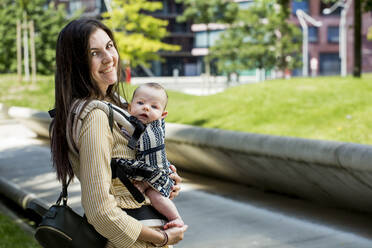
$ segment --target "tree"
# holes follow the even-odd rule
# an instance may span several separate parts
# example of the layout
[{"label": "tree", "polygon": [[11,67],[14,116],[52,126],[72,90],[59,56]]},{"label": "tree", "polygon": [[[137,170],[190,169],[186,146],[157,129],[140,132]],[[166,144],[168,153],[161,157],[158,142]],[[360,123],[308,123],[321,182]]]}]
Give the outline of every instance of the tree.
[{"label": "tree", "polygon": [[53,4],[47,5],[45,4],[46,0],[36,0],[32,1],[22,0],[2,0],[0,4],[0,31],[2,34],[2,41],[0,44],[0,73],[6,73],[15,72],[17,67],[16,54],[16,23],[18,18],[22,20],[23,12],[26,12],[28,20],[33,20],[35,29],[35,44],[37,67],[37,72],[43,74],[50,74],[54,72],[55,64],[55,50],[58,34],[62,28],[68,21],[66,18],[66,13],[63,4],[56,9]]},{"label": "tree", "polygon": [[17,68],[16,55],[16,16],[20,16],[20,10],[14,1],[10,0],[3,0],[0,4],[0,32],[2,36],[0,44],[0,73],[6,73],[15,72]]},{"label": "tree", "polygon": [[105,24],[113,30],[121,58],[125,62],[130,63],[133,68],[139,65],[148,66],[148,62],[152,60],[159,60],[160,56],[156,53],[161,50],[176,51],[180,49],[179,46],[172,45],[161,42],[161,41],[167,34],[166,28],[168,21],[155,18],[148,14],[162,8],[162,3],[158,2],[152,2],[144,0],[112,0],[112,11],[103,14]]},{"label": "tree", "polygon": [[[176,0],[176,2],[181,3],[186,7],[182,15],[177,18],[177,21],[184,22],[188,20],[192,20],[192,22],[197,24],[204,23],[202,24],[218,23],[229,24],[235,21],[236,15],[238,11],[238,5],[234,1],[230,0]],[[208,76],[210,73],[210,57],[209,55],[205,57],[206,73]],[[209,49],[210,43],[210,30],[207,24],[206,34],[207,32],[207,49]]]},{"label": "tree", "polygon": [[301,65],[300,57],[298,55],[301,50],[301,45],[302,38],[301,32],[296,25],[288,23],[289,10],[287,6],[277,5],[277,9],[279,9],[278,14],[273,16],[269,16],[269,24],[272,25],[272,30],[275,34],[277,39],[276,43],[276,66],[279,70],[292,69],[300,67]]},{"label": "tree", "polygon": [[361,4],[359,0],[354,0],[354,63],[353,76],[358,78],[361,76],[362,64],[362,53],[361,55],[362,46],[361,31],[362,23]]},{"label": "tree", "polygon": [[300,59],[294,55],[301,50],[301,33],[297,27],[287,22],[285,15],[281,14],[281,7],[277,4],[275,0],[257,0],[254,5],[245,10],[240,10],[236,21],[223,33],[221,37],[211,49],[213,58],[217,59],[217,66],[220,72],[230,73],[234,72],[239,74],[240,70],[260,68],[258,69],[269,69],[276,68],[283,70],[287,68],[292,69],[300,66]]}]

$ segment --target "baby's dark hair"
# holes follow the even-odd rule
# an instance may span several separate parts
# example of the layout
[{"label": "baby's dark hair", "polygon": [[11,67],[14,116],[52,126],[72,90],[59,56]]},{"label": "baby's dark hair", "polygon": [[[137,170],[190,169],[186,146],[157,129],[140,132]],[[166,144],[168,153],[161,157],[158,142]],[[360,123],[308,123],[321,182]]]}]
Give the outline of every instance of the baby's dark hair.
[{"label": "baby's dark hair", "polygon": [[165,89],[161,84],[153,82],[148,82],[150,83],[145,83],[138,86],[134,91],[132,96],[132,100],[133,100],[136,93],[138,89],[140,89],[142,87],[148,87],[160,90],[164,90],[162,91],[164,92],[166,96],[166,100],[164,108],[165,109],[167,105],[168,101],[168,95]]}]

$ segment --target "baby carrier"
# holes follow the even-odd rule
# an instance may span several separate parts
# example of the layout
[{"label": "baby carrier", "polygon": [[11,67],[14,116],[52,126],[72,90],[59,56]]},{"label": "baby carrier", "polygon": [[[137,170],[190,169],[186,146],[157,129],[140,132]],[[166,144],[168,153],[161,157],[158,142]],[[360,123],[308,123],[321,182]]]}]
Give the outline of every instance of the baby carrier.
[{"label": "baby carrier", "polygon": [[161,193],[164,197],[169,197],[174,181],[170,179],[168,175],[173,172],[169,168],[169,163],[166,157],[164,146],[164,133],[165,128],[164,120],[157,120],[151,123],[147,126],[123,109],[116,106],[108,102],[96,100],[88,102],[80,100],[75,102],[72,106],[71,116],[73,125],[72,127],[68,126],[66,130],[73,129],[71,138],[68,132],[67,138],[70,149],[77,155],[79,150],[76,147],[77,140],[82,126],[82,121],[88,113],[97,108],[105,112],[108,116],[110,127],[112,131],[114,121],[118,123],[121,127],[121,133],[128,141],[128,147],[136,150],[137,155],[135,160],[131,160],[120,158],[113,158],[111,162],[111,167],[114,175],[118,175],[119,178],[132,194],[138,202],[142,202],[144,199],[142,195],[133,192],[132,186],[122,174],[131,179],[139,181],[147,181],[153,188]]},{"label": "baby carrier", "polygon": [[78,150],[75,145],[78,141],[83,119],[93,110],[97,108],[103,111],[107,114],[111,131],[113,128],[114,121],[118,123],[121,128],[121,135],[128,140],[128,148],[136,150],[137,155],[135,160],[131,160],[120,158],[112,158],[111,166],[113,177],[117,176],[128,189],[139,203],[144,201],[143,195],[137,192],[128,178],[140,181],[147,181],[152,187],[163,195],[168,197],[174,182],[167,176],[172,172],[169,168],[169,163],[166,158],[164,147],[164,133],[164,121],[157,120],[151,123],[147,126],[123,109],[105,101],[94,100],[87,102],[83,100],[78,100],[73,103],[69,119],[72,126],[68,126],[67,130],[72,129],[72,138],[67,132],[67,139],[69,146],[73,153],[78,154]]}]

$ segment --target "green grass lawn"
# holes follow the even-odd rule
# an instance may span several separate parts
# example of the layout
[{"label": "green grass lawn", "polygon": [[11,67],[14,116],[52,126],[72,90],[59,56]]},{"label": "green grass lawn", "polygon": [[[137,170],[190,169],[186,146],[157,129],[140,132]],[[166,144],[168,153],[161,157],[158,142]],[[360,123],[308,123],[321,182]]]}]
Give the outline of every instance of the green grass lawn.
[{"label": "green grass lawn", "polygon": [[[274,80],[256,84],[249,84],[233,87],[221,93],[208,96],[195,96],[174,92],[169,92],[169,99],[168,108],[169,114],[166,121],[208,127],[255,133],[340,141],[368,144],[372,144],[372,74],[364,74],[361,79],[334,77],[304,78],[293,78],[289,80]],[[36,85],[15,83],[15,75],[1,75],[0,80],[0,101],[8,105],[24,106],[42,110],[47,110],[53,106],[53,77],[42,77]]]},{"label": "green grass lawn", "polygon": [[28,107],[37,109],[42,110],[49,110],[54,104],[54,82],[53,76],[38,76],[38,80],[37,83],[33,84],[29,82],[23,82],[21,83],[17,82],[17,76],[12,74],[0,74],[0,102],[5,104],[9,106],[17,106]]},{"label": "green grass lawn", "polygon": [[32,236],[32,235],[27,233],[18,226],[12,219],[7,216],[0,213],[0,248],[38,248],[40,247],[37,242]]}]

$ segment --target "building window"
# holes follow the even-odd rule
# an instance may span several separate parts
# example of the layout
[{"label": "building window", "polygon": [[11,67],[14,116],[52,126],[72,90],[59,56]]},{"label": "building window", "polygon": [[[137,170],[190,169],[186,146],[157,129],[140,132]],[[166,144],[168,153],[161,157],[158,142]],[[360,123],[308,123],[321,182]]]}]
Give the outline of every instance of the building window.
[{"label": "building window", "polygon": [[182,14],[183,12],[183,5],[178,3],[176,3],[175,6],[175,12],[178,14]]},{"label": "building window", "polygon": [[199,32],[195,33],[195,47],[198,48],[203,48],[207,47],[207,37],[206,32]]},{"label": "building window", "polygon": [[187,23],[180,23],[176,22],[175,24],[174,22],[173,31],[173,32],[178,33],[186,33],[187,31]]},{"label": "building window", "polygon": [[298,9],[302,10],[307,13],[309,13],[309,1],[307,0],[301,0],[299,1],[291,1],[291,5],[292,13],[295,14]]},{"label": "building window", "polygon": [[101,7],[101,2],[98,0],[71,0],[69,3],[69,13],[72,14],[79,10],[84,9],[85,14],[86,13],[95,12],[97,8],[99,10]]},{"label": "building window", "polygon": [[339,27],[337,26],[329,26],[327,30],[327,39],[329,43],[338,43],[339,41]]},{"label": "building window", "polygon": [[216,41],[217,40],[218,40],[223,30],[212,30],[214,31],[209,31],[209,43],[208,45],[207,38],[207,33],[206,31],[198,32],[195,33],[195,47],[198,48],[207,48],[209,44],[209,47],[214,45]]},{"label": "building window", "polygon": [[318,27],[316,27],[312,26],[308,28],[309,40],[308,40],[309,42],[314,43],[318,42]]},{"label": "building window", "polygon": [[341,66],[339,55],[338,53],[320,53],[319,58],[319,71],[320,75],[338,75],[340,72],[340,64]]},{"label": "building window", "polygon": [[245,10],[243,9],[247,9],[253,5],[254,5],[254,1],[253,0],[251,1],[238,2],[239,8]]}]

